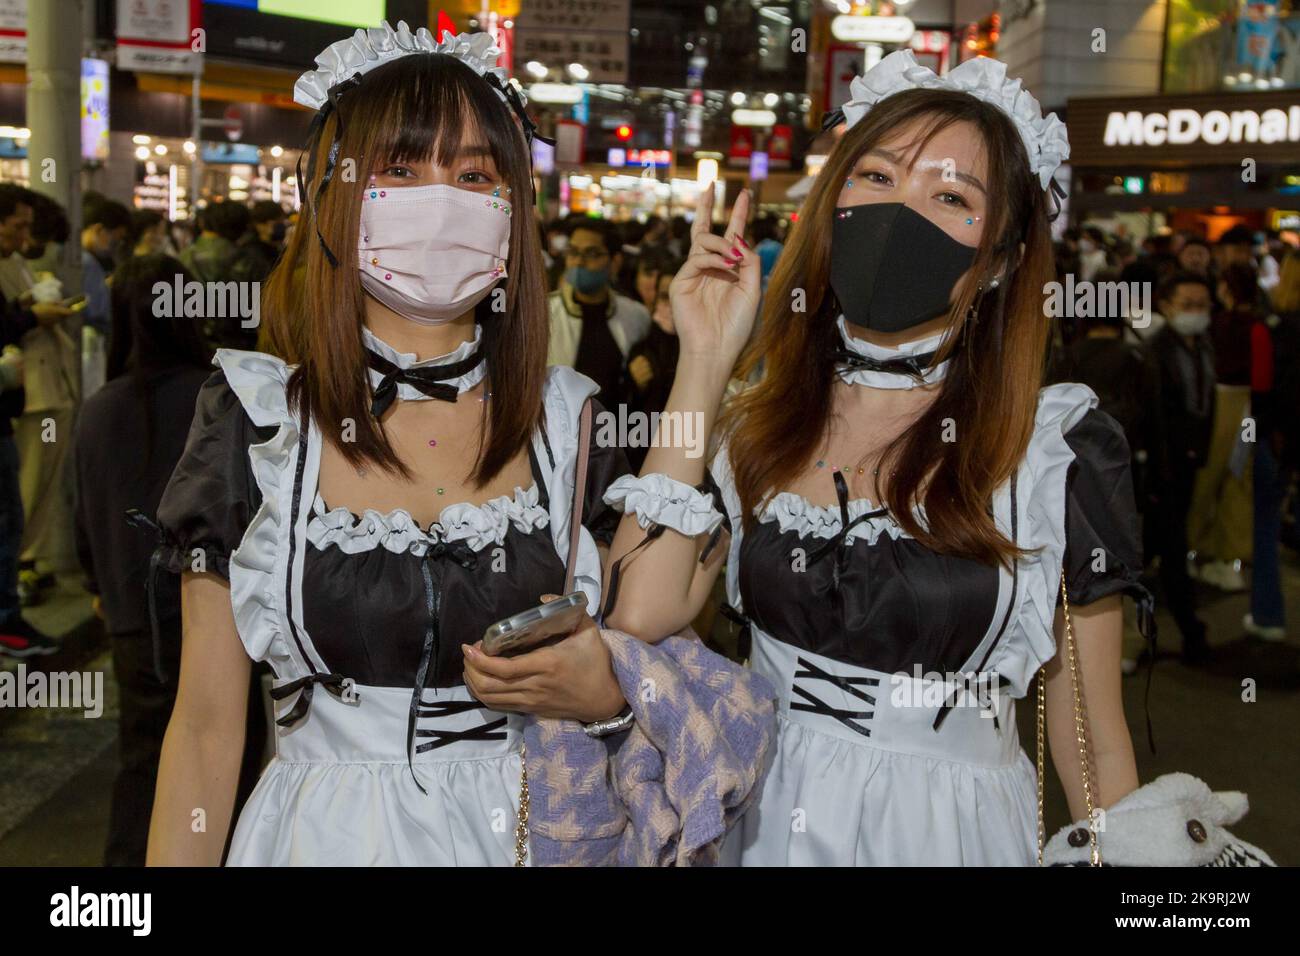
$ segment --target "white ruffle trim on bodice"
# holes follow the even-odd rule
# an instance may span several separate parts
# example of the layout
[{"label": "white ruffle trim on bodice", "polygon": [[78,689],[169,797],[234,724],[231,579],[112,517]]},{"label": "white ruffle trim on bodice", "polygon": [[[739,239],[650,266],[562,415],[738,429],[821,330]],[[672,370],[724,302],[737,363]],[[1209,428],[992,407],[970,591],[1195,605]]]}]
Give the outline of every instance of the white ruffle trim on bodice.
[{"label": "white ruffle trim on bodice", "polygon": [[523,533],[548,526],[549,513],[539,502],[539,489],[535,482],[528,490],[516,486],[513,496],[503,495],[478,505],[467,503],[450,504],[443,509],[437,522],[425,531],[405,508],[385,513],[367,508],[358,516],[342,506],[327,510],[321,495],[316,496],[314,514],[308,525],[307,538],[318,550],[333,546],[351,555],[381,547],[391,552],[423,556],[435,542],[463,542],[476,552],[503,542],[510,526]]},{"label": "white ruffle trim on bodice", "polygon": [[[772,496],[758,514],[760,522],[777,522],[782,533],[794,531],[801,537],[831,538],[841,530],[842,522],[839,507],[815,505],[802,496],[789,492],[781,492]],[[869,518],[854,525],[845,536],[845,543],[851,544],[859,539],[866,539],[868,545],[875,545],[882,532],[894,539],[910,536],[887,514]],[[880,509],[869,499],[851,499],[847,504],[849,520],[854,521],[862,515]]]},{"label": "white ruffle trim on bodice", "polygon": [[643,476],[624,475],[615,480],[604,493],[604,502],[621,511],[634,513],[641,528],[646,529],[653,523],[668,527],[690,537],[714,531],[723,520],[723,515],[715,509],[712,497],[695,488],[661,473],[653,473]]},{"label": "white ruffle trim on bodice", "polygon": [[[1075,456],[1065,436],[1099,401],[1087,386],[1067,383],[1049,386],[1040,391],[1033,433],[1017,474],[1017,542],[1024,552],[1018,563],[1016,605],[1006,629],[983,668],[1008,677],[1015,697],[1024,696],[1035,673],[1057,653],[1053,626],[1066,543],[1067,478]],[[841,527],[839,508],[816,506],[792,492],[775,493],[758,515],[760,521],[778,521],[782,531],[793,530],[817,538],[831,538]],[[710,472],[719,486],[732,523],[732,537],[726,571],[728,602],[743,612],[738,569],[743,527],[739,521],[741,508],[724,441],[710,463]],[[906,535],[889,516],[868,519],[849,531],[848,539],[865,535],[874,544],[882,531],[896,538]],[[850,520],[874,508],[871,501],[862,498],[848,503]],[[1008,484],[998,491],[999,514],[1005,512],[1009,496]]]}]

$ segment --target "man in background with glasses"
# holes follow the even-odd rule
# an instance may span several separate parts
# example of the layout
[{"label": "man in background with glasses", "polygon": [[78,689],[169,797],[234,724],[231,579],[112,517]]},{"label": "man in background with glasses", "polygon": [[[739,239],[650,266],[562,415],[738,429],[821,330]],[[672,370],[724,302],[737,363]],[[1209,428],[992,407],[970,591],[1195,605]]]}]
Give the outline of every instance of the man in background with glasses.
[{"label": "man in background with glasses", "polygon": [[651,323],[649,313],[643,305],[615,291],[612,283],[622,267],[622,241],[616,225],[603,220],[591,219],[582,221],[573,227],[564,254],[564,270],[558,289],[548,297],[551,330],[548,365],[569,365],[594,380],[599,387],[598,396],[606,406],[612,406],[618,399],[629,353],[648,333]]}]

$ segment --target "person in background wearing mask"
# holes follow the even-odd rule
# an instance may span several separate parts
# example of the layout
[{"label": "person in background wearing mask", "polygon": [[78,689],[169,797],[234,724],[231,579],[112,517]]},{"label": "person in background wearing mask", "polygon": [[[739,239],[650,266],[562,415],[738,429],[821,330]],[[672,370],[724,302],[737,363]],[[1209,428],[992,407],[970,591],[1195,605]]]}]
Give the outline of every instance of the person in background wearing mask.
[{"label": "person in background wearing mask", "polygon": [[[19,561],[24,531],[23,498],[20,491],[19,450],[13,436],[12,418],[20,413],[24,404],[25,357],[17,345],[33,328],[54,326],[72,316],[72,311],[57,301],[38,301],[32,288],[13,296],[6,293],[0,306],[0,433],[0,654],[21,658],[54,653],[59,645],[22,619],[19,592]],[[32,193],[20,186],[0,183],[0,259],[17,255],[29,244],[33,215]]]},{"label": "person in background wearing mask", "polygon": [[1158,375],[1158,395],[1148,457],[1147,501],[1156,526],[1148,539],[1159,547],[1160,575],[1167,605],[1183,636],[1183,658],[1190,663],[1200,663],[1208,656],[1205,625],[1196,614],[1194,589],[1188,571],[1188,521],[1197,474],[1207,459],[1216,402],[1214,362],[1209,336],[1211,299],[1209,282],[1203,277],[1190,272],[1175,274],[1160,287],[1157,299],[1166,323],[1146,346]]},{"label": "person in background wearing mask", "polygon": [[167,253],[169,238],[169,221],[155,210],[139,209],[132,214],[131,227],[127,238],[133,257],[141,257]]},{"label": "person in background wearing mask", "polygon": [[1252,327],[1263,317],[1258,307],[1259,293],[1256,271],[1252,263],[1231,261],[1219,274],[1216,296],[1223,307],[1212,316],[1211,333],[1216,373],[1216,404],[1212,438],[1206,463],[1197,479],[1189,522],[1189,542],[1200,563],[1195,573],[1200,580],[1227,592],[1243,591],[1248,586],[1241,568],[1253,551],[1251,456],[1242,453],[1243,421],[1250,413]]},{"label": "person in background wearing mask", "polygon": [[579,222],[572,230],[565,252],[566,268],[558,290],[549,294],[550,338],[547,365],[567,365],[594,380],[599,388],[598,395],[611,403],[619,396],[621,382],[630,350],[647,335],[651,324],[649,313],[645,306],[615,291],[611,282],[623,262],[616,227],[602,220],[587,219]]}]

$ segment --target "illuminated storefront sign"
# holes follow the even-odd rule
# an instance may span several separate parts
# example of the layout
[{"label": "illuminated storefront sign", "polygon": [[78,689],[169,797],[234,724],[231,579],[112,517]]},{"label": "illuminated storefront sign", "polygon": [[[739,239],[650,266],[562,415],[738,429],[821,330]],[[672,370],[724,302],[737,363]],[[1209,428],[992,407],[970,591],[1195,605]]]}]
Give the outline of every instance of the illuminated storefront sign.
[{"label": "illuminated storefront sign", "polygon": [[1071,146],[1071,164],[1083,167],[1103,167],[1123,163],[1135,163],[1156,168],[1192,165],[1239,165],[1246,157],[1261,163],[1294,163],[1300,155],[1300,90],[1272,90],[1246,94],[1228,92],[1174,96],[1096,97],[1071,98],[1066,108]]},{"label": "illuminated storefront sign", "polygon": [[831,23],[831,32],[836,39],[846,42],[903,43],[910,40],[915,30],[914,21],[902,16],[867,16],[841,15],[834,18]]},{"label": "illuminated storefront sign", "polygon": [[1227,111],[1214,109],[1203,113],[1193,109],[1173,109],[1166,112],[1143,113],[1137,110],[1110,112],[1107,118],[1103,141],[1106,146],[1137,146],[1186,145],[1200,141],[1212,145],[1227,143],[1259,143],[1300,142],[1300,105],[1294,105],[1286,110],[1275,108],[1259,112],[1247,109]]}]

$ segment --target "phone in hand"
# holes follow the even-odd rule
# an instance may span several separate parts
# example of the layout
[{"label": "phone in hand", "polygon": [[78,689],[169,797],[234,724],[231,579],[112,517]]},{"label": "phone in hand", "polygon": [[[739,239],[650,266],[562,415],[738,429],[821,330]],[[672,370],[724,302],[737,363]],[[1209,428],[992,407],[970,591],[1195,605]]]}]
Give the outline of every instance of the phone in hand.
[{"label": "phone in hand", "polygon": [[584,592],[576,591],[548,603],[544,603],[495,623],[486,630],[482,642],[482,651],[490,656],[502,656],[521,652],[555,637],[566,635],[577,629],[587,609],[587,600]]}]

